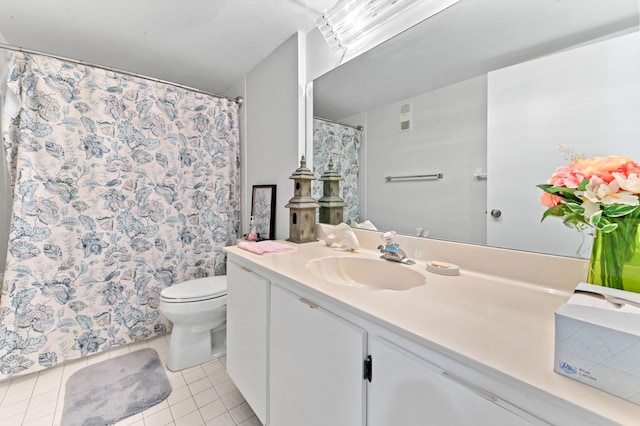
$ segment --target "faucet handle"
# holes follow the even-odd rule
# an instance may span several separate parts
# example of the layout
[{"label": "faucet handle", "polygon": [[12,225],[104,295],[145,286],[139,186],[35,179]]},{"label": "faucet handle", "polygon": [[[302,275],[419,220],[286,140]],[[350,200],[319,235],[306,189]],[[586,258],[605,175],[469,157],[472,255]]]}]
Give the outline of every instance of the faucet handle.
[{"label": "faucet handle", "polygon": [[393,245],[395,244],[396,232],[394,231],[387,231],[382,235],[382,239],[387,246]]}]

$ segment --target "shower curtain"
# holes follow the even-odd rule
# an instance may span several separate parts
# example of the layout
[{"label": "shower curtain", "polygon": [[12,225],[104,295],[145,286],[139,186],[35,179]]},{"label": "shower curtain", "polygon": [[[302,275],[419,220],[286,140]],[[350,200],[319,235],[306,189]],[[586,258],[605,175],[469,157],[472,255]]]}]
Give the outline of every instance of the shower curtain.
[{"label": "shower curtain", "polygon": [[13,189],[13,207],[4,282],[0,302],[0,379],[52,366],[57,363],[168,332],[170,324],[158,311],[159,293],[167,286],[192,278],[225,273],[224,247],[234,243],[239,227],[239,175],[238,108],[235,102],[91,67],[72,64],[39,55],[16,54],[10,63],[7,99],[4,112],[11,124],[2,133]]},{"label": "shower curtain", "polygon": [[[329,159],[333,160],[335,170],[341,175],[342,179],[340,183],[341,195],[346,205],[344,209],[344,222],[348,224],[359,221],[358,184],[359,165],[358,156],[363,132],[353,127],[314,117],[313,122],[313,167],[314,175],[318,180],[328,167]],[[312,182],[312,195],[316,200],[322,197],[323,189],[323,183],[317,180]]]}]

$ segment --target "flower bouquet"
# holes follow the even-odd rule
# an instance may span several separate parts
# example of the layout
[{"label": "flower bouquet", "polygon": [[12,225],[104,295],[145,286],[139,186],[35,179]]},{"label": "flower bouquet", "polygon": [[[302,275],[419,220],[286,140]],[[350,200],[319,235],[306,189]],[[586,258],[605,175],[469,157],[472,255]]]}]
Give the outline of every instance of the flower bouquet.
[{"label": "flower bouquet", "polygon": [[547,208],[543,215],[542,220],[550,216],[562,217],[565,224],[580,230],[595,228],[595,236],[590,265],[588,282],[592,283],[640,293],[640,249],[638,228],[640,223],[640,166],[631,159],[616,156],[575,159],[568,166],[560,168],[554,173],[548,184],[536,185],[544,191],[541,201]]}]

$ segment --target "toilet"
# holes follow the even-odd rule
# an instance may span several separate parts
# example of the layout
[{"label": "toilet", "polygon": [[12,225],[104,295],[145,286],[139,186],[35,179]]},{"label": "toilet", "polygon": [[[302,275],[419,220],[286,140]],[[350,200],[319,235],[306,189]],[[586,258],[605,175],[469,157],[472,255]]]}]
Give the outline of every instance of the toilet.
[{"label": "toilet", "polygon": [[169,351],[166,366],[172,371],[182,370],[224,355],[226,351],[226,320],[227,276],[212,276],[187,281],[165,288],[161,293],[159,309],[173,324],[173,328],[170,338]]}]

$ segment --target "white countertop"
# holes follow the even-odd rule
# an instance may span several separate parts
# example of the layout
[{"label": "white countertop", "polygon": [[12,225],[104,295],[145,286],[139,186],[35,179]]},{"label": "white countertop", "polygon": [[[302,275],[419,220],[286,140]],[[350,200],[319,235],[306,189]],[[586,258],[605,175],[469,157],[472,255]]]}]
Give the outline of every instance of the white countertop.
[{"label": "white countertop", "polygon": [[[460,276],[441,276],[426,271],[426,262],[418,260],[416,264],[410,266],[389,262],[390,266],[415,269],[426,276],[426,284],[406,290],[369,290],[332,284],[316,277],[304,266],[311,260],[327,256],[352,256],[378,258],[379,252],[372,250],[360,250],[356,253],[336,251],[320,242],[297,244],[281,241],[294,247],[297,251],[262,255],[254,254],[236,247],[226,248],[232,259],[238,256],[316,291],[365,316],[365,320],[375,318],[381,323],[417,342],[438,346],[466,358],[477,362],[611,420],[625,425],[640,424],[640,406],[560,375],[554,372],[554,311],[568,299],[577,282],[554,286],[544,285],[491,275],[466,269],[464,259],[455,261],[461,268]],[[455,250],[466,250],[465,245],[458,245]]]}]

